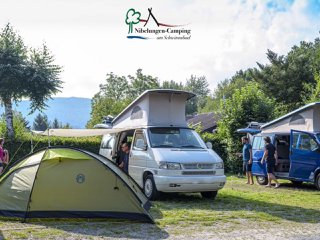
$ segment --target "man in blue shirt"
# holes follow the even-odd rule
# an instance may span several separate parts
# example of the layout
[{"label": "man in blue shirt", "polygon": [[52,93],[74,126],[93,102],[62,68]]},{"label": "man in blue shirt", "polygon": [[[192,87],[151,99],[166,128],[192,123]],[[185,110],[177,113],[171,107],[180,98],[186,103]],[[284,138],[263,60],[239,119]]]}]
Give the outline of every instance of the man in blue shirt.
[{"label": "man in blue shirt", "polygon": [[121,149],[123,153],[121,156],[119,167],[125,172],[128,174],[129,157],[130,149],[130,144],[128,143],[123,143],[121,147]]},{"label": "man in blue shirt", "polygon": [[246,172],[247,180],[247,184],[251,184],[252,185],[254,184],[253,180],[252,171],[252,147],[250,143],[249,144],[249,140],[247,137],[243,137],[241,138],[243,145],[242,155],[243,159],[243,171]]}]

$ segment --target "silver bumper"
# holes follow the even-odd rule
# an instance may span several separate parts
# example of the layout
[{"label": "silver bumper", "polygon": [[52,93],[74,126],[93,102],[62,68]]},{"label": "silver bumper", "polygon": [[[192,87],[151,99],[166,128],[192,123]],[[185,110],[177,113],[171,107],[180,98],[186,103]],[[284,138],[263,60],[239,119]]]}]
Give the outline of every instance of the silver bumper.
[{"label": "silver bumper", "polygon": [[164,176],[154,175],[154,180],[158,191],[167,192],[193,192],[212,191],[216,191],[220,189],[225,185],[226,181],[226,175],[218,176]]}]

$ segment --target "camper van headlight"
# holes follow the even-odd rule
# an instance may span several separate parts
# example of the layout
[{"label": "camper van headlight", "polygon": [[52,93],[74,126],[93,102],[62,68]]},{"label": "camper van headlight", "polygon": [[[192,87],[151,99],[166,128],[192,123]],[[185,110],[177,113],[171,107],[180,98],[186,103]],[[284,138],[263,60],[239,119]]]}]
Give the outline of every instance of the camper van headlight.
[{"label": "camper van headlight", "polygon": [[223,169],[224,167],[224,166],[223,162],[217,162],[219,163],[215,163],[215,168],[218,169]]},{"label": "camper van headlight", "polygon": [[160,162],[159,167],[161,169],[177,170],[180,170],[181,169],[181,165],[179,163],[169,162]]}]

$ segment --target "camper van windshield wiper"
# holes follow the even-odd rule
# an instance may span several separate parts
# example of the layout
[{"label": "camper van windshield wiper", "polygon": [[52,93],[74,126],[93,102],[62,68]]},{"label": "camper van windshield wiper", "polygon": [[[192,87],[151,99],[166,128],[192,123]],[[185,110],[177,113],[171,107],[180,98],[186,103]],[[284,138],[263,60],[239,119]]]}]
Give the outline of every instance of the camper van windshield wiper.
[{"label": "camper van windshield wiper", "polygon": [[195,145],[183,145],[179,147],[184,148],[198,148],[203,149],[203,147]]}]

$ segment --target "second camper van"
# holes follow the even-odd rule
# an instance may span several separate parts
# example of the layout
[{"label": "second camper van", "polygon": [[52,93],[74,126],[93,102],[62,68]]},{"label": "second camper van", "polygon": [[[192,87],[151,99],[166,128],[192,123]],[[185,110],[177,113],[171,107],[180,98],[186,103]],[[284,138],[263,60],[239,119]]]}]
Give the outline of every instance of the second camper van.
[{"label": "second camper van", "polygon": [[225,185],[226,177],[224,174],[224,165],[222,160],[211,148],[207,146],[196,132],[188,127],[185,118],[185,102],[195,95],[189,92],[174,90],[149,90],[145,92],[132,103],[121,113],[113,120],[113,126],[114,132],[104,136],[101,145],[100,154],[115,162],[120,152],[121,143],[126,142],[130,143],[131,147],[129,157],[129,174],[139,185],[143,189],[145,194],[149,199],[153,200],[157,198],[161,192],[200,192],[203,197],[208,198],[215,198],[218,191]]}]

